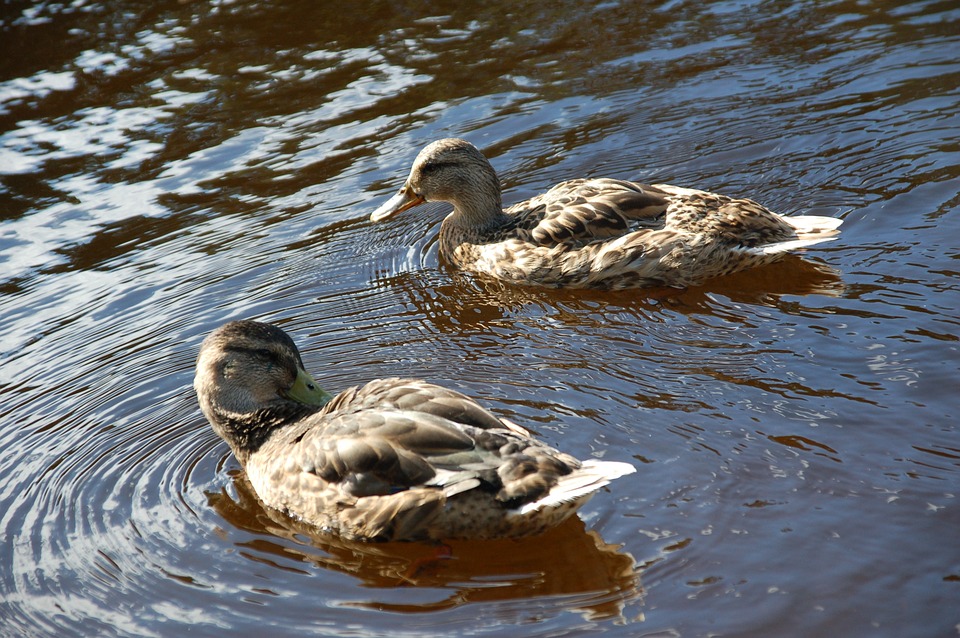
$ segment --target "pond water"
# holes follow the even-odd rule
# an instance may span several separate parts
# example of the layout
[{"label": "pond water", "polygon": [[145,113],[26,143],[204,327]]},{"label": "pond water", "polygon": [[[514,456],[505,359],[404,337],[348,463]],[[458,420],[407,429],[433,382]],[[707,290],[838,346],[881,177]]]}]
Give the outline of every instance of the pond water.
[{"label": "pond water", "polygon": [[[960,41],[960,10],[955,2],[842,0],[605,2],[102,2],[6,2],[0,9],[0,595],[1,636],[581,636],[954,636],[960,634]],[[577,456],[633,462],[639,470],[593,498],[578,518],[536,539],[482,543],[364,545],[318,536],[260,508],[233,456],[200,414],[191,385],[198,344],[213,328],[236,317],[272,321],[294,335],[313,374],[331,391],[383,376],[412,375],[456,388]],[[438,260],[436,238],[446,207],[432,204],[375,226],[366,217],[399,187],[421,146],[447,135],[466,137],[484,150],[501,176],[508,205],[572,177],[605,176],[694,187],[755,199],[782,213],[842,217],[841,239],[768,267],[687,289],[603,293],[523,289],[452,271]]]}]

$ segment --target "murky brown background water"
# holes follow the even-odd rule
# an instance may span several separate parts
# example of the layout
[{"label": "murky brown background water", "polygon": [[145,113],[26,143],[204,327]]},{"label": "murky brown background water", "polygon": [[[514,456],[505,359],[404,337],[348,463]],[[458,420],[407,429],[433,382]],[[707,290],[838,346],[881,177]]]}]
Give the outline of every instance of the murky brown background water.
[{"label": "murky brown background water", "polygon": [[[759,2],[364,2],[79,2],[7,2],[0,11],[0,636],[326,635],[331,636],[948,636],[960,634],[960,472],[958,315],[960,307],[960,11],[955,2],[783,1]],[[233,458],[200,416],[191,387],[193,361],[201,338],[220,323],[240,316],[275,321],[296,336],[308,367],[332,390],[383,375],[416,375],[463,390],[574,454],[633,461],[640,470],[591,501],[579,519],[536,540],[452,545],[450,559],[428,562],[435,549],[421,545],[360,545],[313,537],[258,508]],[[399,184],[422,144],[452,134],[469,138],[489,154],[512,204],[566,178],[596,175],[675,183],[755,198],[778,211],[844,217],[841,240],[784,263],[689,290],[597,294],[516,289],[449,271],[437,261],[435,241],[443,206],[372,227],[365,218]]]}]

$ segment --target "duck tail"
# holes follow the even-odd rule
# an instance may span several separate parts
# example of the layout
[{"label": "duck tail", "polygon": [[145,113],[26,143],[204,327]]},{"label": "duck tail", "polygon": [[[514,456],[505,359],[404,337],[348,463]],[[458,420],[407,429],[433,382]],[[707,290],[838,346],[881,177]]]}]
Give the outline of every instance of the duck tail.
[{"label": "duck tail", "polygon": [[526,514],[543,508],[578,501],[585,502],[595,492],[617,478],[634,473],[636,469],[628,463],[612,461],[601,461],[590,459],[583,462],[581,467],[567,475],[561,477],[545,496],[533,502],[524,505],[517,511],[521,515]]},{"label": "duck tail", "polygon": [[837,239],[840,233],[839,227],[843,220],[837,218],[821,216],[789,216],[781,219],[794,228],[797,238],[763,246],[761,251],[765,254],[773,254],[782,253]]}]

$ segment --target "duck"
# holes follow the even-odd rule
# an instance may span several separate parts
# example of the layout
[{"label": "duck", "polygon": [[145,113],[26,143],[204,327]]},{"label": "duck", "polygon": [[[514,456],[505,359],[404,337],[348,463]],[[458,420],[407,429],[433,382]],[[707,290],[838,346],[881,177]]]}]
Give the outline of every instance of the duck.
[{"label": "duck", "polygon": [[425,202],[438,201],[454,205],[441,224],[438,243],[441,258],[455,268],[482,274],[513,284],[560,288],[624,289],[658,286],[680,288],[702,284],[705,280],[780,260],[788,252],[837,238],[842,220],[823,216],[782,216],[751,200],[665,184],[646,185],[613,178],[583,178],[562,182],[540,195],[503,209],[501,185],[488,159],[472,143],[457,137],[432,142],[420,151],[402,188],[370,215],[370,222],[380,222]]},{"label": "duck", "polygon": [[330,395],[306,371],[294,340],[278,326],[242,319],[224,324],[204,338],[197,358],[194,385],[200,408],[214,431],[227,443],[263,504],[320,530],[354,541],[429,541],[514,538],[538,534],[564,521],[612,480],[635,472],[634,466],[625,462],[575,458],[536,439],[528,430],[495,414],[460,392],[414,378],[382,378]]}]

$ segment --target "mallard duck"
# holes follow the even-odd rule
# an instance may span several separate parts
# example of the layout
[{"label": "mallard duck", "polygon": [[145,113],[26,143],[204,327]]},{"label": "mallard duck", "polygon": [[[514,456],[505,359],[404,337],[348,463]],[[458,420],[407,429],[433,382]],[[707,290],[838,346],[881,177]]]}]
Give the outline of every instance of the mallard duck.
[{"label": "mallard duck", "polygon": [[502,210],[500,183],[492,166],[479,150],[466,140],[451,138],[433,142],[420,152],[405,183],[398,193],[371,214],[371,221],[380,221],[427,201],[446,201],[455,207],[440,226],[439,247],[441,256],[457,268],[487,274],[512,283],[571,288],[620,289],[647,286],[684,287],[701,283],[705,279],[776,261],[789,251],[836,238],[840,219],[818,216],[779,216],[753,201],[664,184],[644,185],[613,178],[577,179],[560,183],[544,194]]},{"label": "mallard duck", "polygon": [[537,441],[527,430],[495,415],[461,393],[422,380],[393,378],[376,380],[330,396],[306,373],[296,344],[282,329],[253,321],[233,321],[206,337],[199,351],[194,385],[201,409],[215,431],[229,445],[265,505],[346,538],[372,540],[481,539],[524,536],[539,533],[569,517],[601,487],[636,470],[628,463],[577,459]]}]

